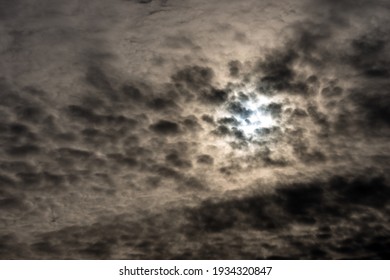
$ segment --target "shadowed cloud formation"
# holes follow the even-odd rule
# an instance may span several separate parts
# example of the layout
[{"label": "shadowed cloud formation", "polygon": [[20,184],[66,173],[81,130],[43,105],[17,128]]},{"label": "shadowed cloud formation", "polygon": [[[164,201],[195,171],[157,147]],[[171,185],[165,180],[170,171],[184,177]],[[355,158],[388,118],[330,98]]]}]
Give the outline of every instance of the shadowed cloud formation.
[{"label": "shadowed cloud formation", "polygon": [[59,1],[0,1],[0,58],[3,63],[0,67],[0,252],[0,259],[388,259],[390,254],[389,231],[389,119],[389,4],[383,1],[295,1],[259,2],[254,0],[213,2],[188,0],[184,1]]}]

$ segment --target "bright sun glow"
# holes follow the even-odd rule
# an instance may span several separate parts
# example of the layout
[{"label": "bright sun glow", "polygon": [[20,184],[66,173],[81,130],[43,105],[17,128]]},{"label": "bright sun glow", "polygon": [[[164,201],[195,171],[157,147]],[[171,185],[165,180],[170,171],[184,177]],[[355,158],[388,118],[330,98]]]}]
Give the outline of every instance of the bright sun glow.
[{"label": "bright sun glow", "polygon": [[271,127],[275,124],[273,118],[266,112],[261,108],[270,103],[270,101],[264,97],[257,100],[250,100],[244,103],[244,106],[252,112],[248,118],[244,119],[240,119],[240,124],[239,129],[243,130],[247,136],[251,136],[255,134],[258,129],[264,128]]},{"label": "bright sun glow", "polygon": [[267,110],[267,106],[271,103],[270,99],[264,96],[259,96],[253,93],[253,91],[247,90],[245,95],[248,97],[243,100],[239,98],[240,92],[235,93],[236,100],[238,100],[242,110],[246,112],[243,114],[235,113],[228,110],[229,104],[217,113],[217,116],[219,119],[224,118],[234,118],[237,122],[234,126],[237,130],[242,131],[247,138],[253,137],[258,133],[260,129],[265,128],[271,127],[275,125],[275,121]]}]

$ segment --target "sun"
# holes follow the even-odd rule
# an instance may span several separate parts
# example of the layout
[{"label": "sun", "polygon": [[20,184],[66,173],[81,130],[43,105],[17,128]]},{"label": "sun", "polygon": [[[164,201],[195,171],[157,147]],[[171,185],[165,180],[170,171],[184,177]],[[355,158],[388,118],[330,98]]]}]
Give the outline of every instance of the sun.
[{"label": "sun", "polygon": [[257,92],[252,87],[245,87],[233,91],[229,102],[225,104],[217,111],[216,116],[221,124],[223,121],[224,126],[234,132],[236,136],[239,135],[247,140],[250,140],[260,136],[261,129],[273,127],[276,123],[270,112],[267,110],[267,106],[272,102],[269,98]]},{"label": "sun", "polygon": [[247,119],[240,119],[240,125],[237,127],[244,132],[247,137],[251,137],[255,136],[259,132],[261,128],[266,128],[274,126],[275,122],[271,115],[264,109],[271,101],[264,97],[260,97],[258,98],[249,100],[242,105],[246,108],[251,112]]}]

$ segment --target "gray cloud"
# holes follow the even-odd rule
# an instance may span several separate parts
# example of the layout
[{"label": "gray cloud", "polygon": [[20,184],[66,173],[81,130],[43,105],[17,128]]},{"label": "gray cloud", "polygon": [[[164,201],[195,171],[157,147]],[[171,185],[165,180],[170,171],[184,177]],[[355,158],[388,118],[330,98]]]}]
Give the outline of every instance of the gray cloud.
[{"label": "gray cloud", "polygon": [[383,218],[388,214],[389,102],[387,94],[389,70],[388,6],[385,2],[332,1],[259,3],[255,1],[224,1],[223,5],[205,1],[119,1],[114,4],[105,0],[77,2],[35,0],[28,4],[23,1],[0,1],[0,18],[4,23],[0,33],[0,58],[4,62],[0,69],[0,206],[1,210],[0,259],[98,259],[121,258],[139,259],[202,258],[212,259],[285,258],[301,259],[342,258],[389,258],[388,221]]}]

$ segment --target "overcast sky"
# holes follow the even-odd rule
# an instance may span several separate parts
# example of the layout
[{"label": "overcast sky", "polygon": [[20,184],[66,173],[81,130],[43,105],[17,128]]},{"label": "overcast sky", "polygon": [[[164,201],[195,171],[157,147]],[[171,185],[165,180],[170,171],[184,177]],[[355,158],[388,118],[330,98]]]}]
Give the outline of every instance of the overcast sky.
[{"label": "overcast sky", "polygon": [[389,180],[390,146],[389,78],[390,74],[390,1],[314,0],[310,1],[232,0],[93,0],[0,0],[0,259],[172,259],[250,259],[278,258],[291,259],[390,258],[390,189]]}]

